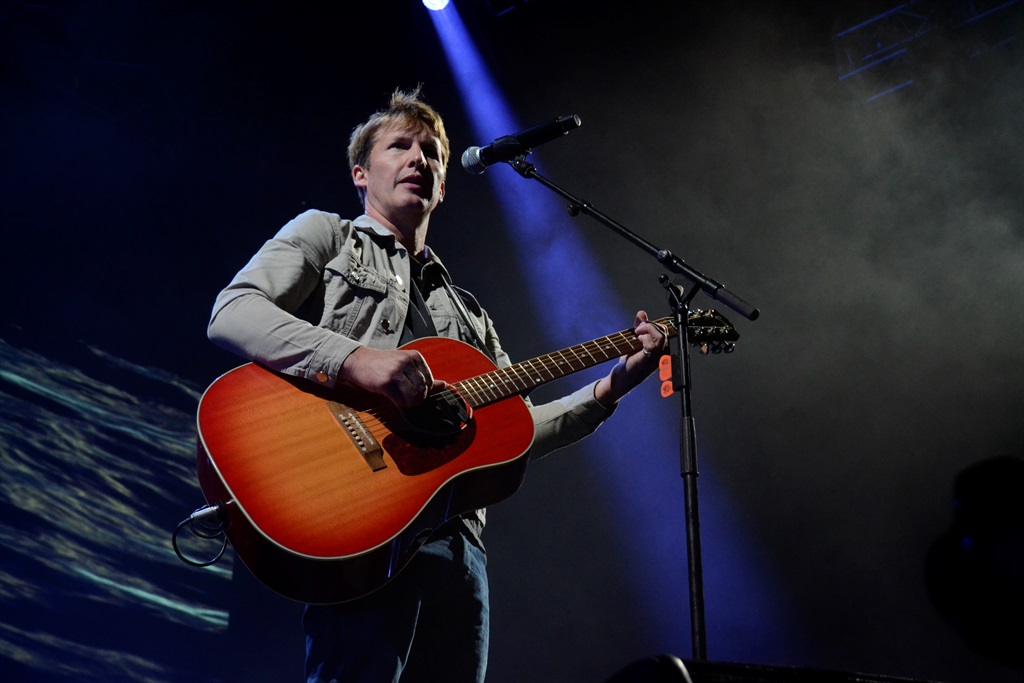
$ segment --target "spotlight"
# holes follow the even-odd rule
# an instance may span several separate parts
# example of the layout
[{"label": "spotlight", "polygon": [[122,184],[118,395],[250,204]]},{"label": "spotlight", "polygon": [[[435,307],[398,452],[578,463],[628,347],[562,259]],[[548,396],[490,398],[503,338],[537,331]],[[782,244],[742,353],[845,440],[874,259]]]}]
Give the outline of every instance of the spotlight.
[{"label": "spotlight", "polygon": [[449,4],[449,0],[423,0],[423,5],[430,10],[435,11],[439,11],[444,9]]}]

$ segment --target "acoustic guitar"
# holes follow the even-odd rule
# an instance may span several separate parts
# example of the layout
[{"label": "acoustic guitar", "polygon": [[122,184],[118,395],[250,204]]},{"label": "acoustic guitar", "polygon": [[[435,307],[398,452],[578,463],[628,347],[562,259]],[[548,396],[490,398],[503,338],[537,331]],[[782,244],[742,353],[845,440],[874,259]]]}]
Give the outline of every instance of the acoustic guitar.
[{"label": "acoustic guitar", "polygon": [[[369,594],[397,575],[436,528],[451,518],[505,499],[521,487],[535,430],[529,410],[521,395],[534,387],[639,350],[642,345],[631,329],[499,369],[475,347],[449,338],[425,337],[403,347],[421,352],[435,377],[448,384],[416,409],[399,410],[383,397],[340,385],[330,390],[250,363],[227,372],[206,389],[198,406],[198,481],[207,501],[221,509],[225,532],[240,559],[266,586],[291,599],[312,603],[344,602]],[[730,323],[716,311],[693,311],[687,321],[687,341],[708,350],[730,350],[738,335]],[[676,336],[672,318],[656,320]]]}]

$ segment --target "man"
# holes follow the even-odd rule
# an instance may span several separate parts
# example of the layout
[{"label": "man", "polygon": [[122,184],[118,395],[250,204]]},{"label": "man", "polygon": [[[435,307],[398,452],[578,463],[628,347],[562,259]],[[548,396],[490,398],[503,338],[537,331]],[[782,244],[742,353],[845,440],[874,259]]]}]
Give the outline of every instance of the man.
[{"label": "man", "polygon": [[[420,353],[399,347],[420,336],[452,337],[476,345],[500,366],[510,365],[489,318],[472,296],[451,286],[448,272],[426,244],[430,217],[445,198],[445,173],[451,150],[441,117],[420,99],[419,88],[412,92],[395,91],[388,106],[353,131],[349,148],[350,172],[366,213],[351,222],[321,211],[308,211],[289,223],[255,255],[217,298],[209,328],[210,339],[224,348],[276,370],[328,387],[342,382],[383,396],[401,408],[417,406],[445,382],[435,376]],[[309,683],[336,681],[483,681],[487,660],[488,624],[486,557],[481,539],[485,511],[476,510],[452,519],[436,531],[399,576],[371,595],[342,605],[309,605],[304,614],[307,647],[306,674]],[[634,325],[643,349],[619,361],[607,376],[559,400],[530,408],[536,431],[529,457],[536,457],[588,435],[611,413],[617,401],[653,371],[666,343],[665,333],[639,312]]]}]

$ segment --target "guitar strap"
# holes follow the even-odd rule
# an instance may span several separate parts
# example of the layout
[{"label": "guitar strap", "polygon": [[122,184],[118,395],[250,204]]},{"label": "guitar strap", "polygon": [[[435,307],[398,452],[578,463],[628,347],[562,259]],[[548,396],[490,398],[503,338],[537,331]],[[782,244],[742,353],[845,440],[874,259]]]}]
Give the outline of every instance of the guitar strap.
[{"label": "guitar strap", "polygon": [[418,338],[430,336],[437,336],[438,332],[429,312],[425,299],[425,288],[423,268],[413,259],[411,271],[411,281],[409,289],[410,301],[405,326],[402,333],[401,343],[404,344]]},{"label": "guitar strap", "polygon": [[[417,259],[411,257],[410,262],[411,270],[410,305],[406,329],[403,333],[402,344],[420,336],[436,336],[438,333],[429,317],[425,300],[426,288],[433,289],[438,282],[443,287],[455,309],[461,318],[471,337],[469,341],[497,365],[497,361],[483,342],[459,292],[451,284],[446,270],[438,261],[428,261],[424,263]],[[472,297],[467,291],[466,296]]]},{"label": "guitar strap", "polygon": [[485,344],[481,338],[474,323],[467,310],[461,296],[454,289],[446,276],[442,274],[441,281],[454,306],[461,316],[473,339],[474,345],[492,361],[497,366],[497,361]]}]

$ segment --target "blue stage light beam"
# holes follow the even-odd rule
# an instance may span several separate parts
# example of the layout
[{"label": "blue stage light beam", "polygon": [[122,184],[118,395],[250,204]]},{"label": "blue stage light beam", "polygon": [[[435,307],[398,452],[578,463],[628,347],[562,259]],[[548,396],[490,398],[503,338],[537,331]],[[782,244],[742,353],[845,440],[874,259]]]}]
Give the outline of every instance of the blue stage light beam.
[{"label": "blue stage light beam", "polygon": [[[618,408],[619,429],[601,429],[589,439],[603,455],[587,462],[599,472],[622,526],[616,546],[630,546],[630,551],[616,551],[616,559],[630,565],[623,573],[636,579],[630,591],[646,616],[647,639],[655,650],[678,651],[688,636],[685,539],[681,480],[678,476],[678,415],[672,409],[674,402],[661,400],[652,384],[641,388]],[[626,327],[633,320],[600,272],[601,268],[557,197],[539,184],[524,180],[502,164],[491,168],[486,174],[499,204],[537,315],[553,346],[563,347]],[[729,654],[768,660],[778,652],[790,617],[767,596],[779,594],[767,583],[743,531],[728,513],[727,502],[704,465],[701,478],[705,594],[708,598],[709,652],[717,658],[729,658]],[[520,130],[512,109],[484,63],[454,5],[430,14],[466,108],[473,135],[482,144]],[[556,296],[552,296],[550,283],[572,283]],[[641,443],[649,457],[639,457],[637,442]],[[752,643],[764,652],[752,652]]]},{"label": "blue stage light beam", "polygon": [[[529,282],[538,284],[530,289],[534,304],[545,322],[560,321],[558,326],[545,324],[546,328],[558,330],[560,344],[575,344],[595,328],[594,323],[610,332],[623,327],[623,317],[608,306],[586,306],[589,313],[585,326],[580,325],[579,314],[572,307],[580,305],[570,297],[552,298],[546,285],[538,285],[567,278],[576,290],[589,292],[588,301],[612,301],[614,296],[599,273],[571,222],[565,230],[566,219],[552,220],[553,216],[564,216],[564,210],[551,193],[538,185],[510,176],[512,169],[494,166],[485,176],[491,184],[502,210],[501,214],[512,231],[520,262],[527,268]],[[456,80],[475,137],[482,143],[519,130],[509,105],[484,64],[454,6],[450,6],[443,11],[430,13]]]}]

